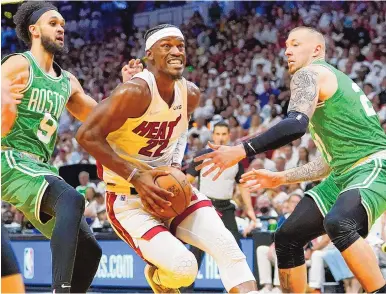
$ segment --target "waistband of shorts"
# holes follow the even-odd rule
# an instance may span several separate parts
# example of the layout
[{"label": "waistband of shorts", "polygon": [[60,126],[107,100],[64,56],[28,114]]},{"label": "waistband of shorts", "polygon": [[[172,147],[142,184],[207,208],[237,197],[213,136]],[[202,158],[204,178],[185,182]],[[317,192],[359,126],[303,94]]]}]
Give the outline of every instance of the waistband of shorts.
[{"label": "waistband of shorts", "polygon": [[365,164],[369,162],[374,159],[379,159],[386,160],[386,150],[382,150],[377,152],[363,158],[359,160],[355,163],[349,168],[343,172],[342,173],[342,174],[347,172],[357,167]]},{"label": "waistband of shorts", "polygon": [[125,191],[119,191],[121,190],[113,191],[116,189],[109,189],[107,185],[106,188],[107,186],[106,192],[116,193],[114,194],[119,195],[120,195],[124,197],[132,195],[138,195],[138,193],[134,187],[130,187],[130,188],[123,190]]},{"label": "waistband of shorts", "polygon": [[36,155],[25,151],[21,151],[7,146],[1,146],[1,151],[14,151],[23,155],[33,160],[38,161],[44,163],[44,159]]}]

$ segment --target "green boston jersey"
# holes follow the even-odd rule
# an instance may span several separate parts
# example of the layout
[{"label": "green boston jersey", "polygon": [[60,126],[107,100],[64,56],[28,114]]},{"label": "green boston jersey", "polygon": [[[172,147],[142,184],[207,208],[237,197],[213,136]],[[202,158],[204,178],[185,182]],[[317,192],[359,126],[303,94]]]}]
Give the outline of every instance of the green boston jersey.
[{"label": "green boston jersey", "polygon": [[[47,74],[40,68],[30,51],[19,54],[27,58],[30,64],[29,73],[29,79],[26,88],[22,91],[23,95],[22,102],[17,107],[17,117],[15,123],[10,131],[6,136],[2,138],[2,146],[10,147],[15,149],[37,155],[45,161],[49,161],[55,146],[59,119],[71,93],[69,74],[54,63],[54,67],[61,75],[57,77],[53,77]],[[13,55],[9,55],[2,60],[2,64],[6,60]]]},{"label": "green boston jersey", "polygon": [[310,132],[313,139],[319,150],[334,172],[340,174],[349,168],[359,160],[379,151],[386,150],[386,135],[380,125],[379,119],[369,100],[359,86],[346,75],[324,61],[317,61],[312,64],[321,65],[329,69],[336,75],[338,83],[338,88],[334,95],[325,101],[318,103],[315,111],[309,125]]}]

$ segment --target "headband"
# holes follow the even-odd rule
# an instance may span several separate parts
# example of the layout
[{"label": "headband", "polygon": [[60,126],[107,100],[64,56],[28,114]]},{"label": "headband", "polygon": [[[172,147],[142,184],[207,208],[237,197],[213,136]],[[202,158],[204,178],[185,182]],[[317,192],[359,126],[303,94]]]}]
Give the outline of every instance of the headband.
[{"label": "headband", "polygon": [[51,10],[58,11],[56,7],[50,6],[48,7],[44,7],[38,10],[33,12],[30,16],[28,20],[28,25],[32,25],[35,24],[44,13]]},{"label": "headband", "polygon": [[168,37],[182,37],[180,38],[184,39],[184,37],[181,31],[176,27],[166,27],[168,28],[164,28],[156,32],[150,36],[148,38],[146,41],[145,50],[149,50],[156,42],[163,38]]}]

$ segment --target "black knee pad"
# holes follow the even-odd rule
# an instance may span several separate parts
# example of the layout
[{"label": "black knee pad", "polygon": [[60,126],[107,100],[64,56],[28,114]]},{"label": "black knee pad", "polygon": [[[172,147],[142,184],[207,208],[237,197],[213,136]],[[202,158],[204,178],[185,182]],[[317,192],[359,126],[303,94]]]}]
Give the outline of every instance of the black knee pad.
[{"label": "black knee pad", "polygon": [[341,252],[345,250],[361,237],[365,238],[368,233],[368,219],[366,211],[361,202],[360,190],[354,189],[342,193],[333,207],[326,216],[324,222],[324,228],[337,249]]},{"label": "black knee pad", "polygon": [[275,245],[278,262],[278,268],[285,269],[296,267],[304,264],[305,262],[303,247],[309,242],[315,238],[325,233],[323,226],[323,216],[320,212],[314,200],[310,197],[306,195],[296,207],[294,211],[278,230],[275,235]]},{"label": "black knee pad", "polygon": [[275,247],[278,263],[278,267],[281,269],[286,269],[296,267],[301,265],[305,263],[303,247],[309,240],[302,240],[295,230],[293,230],[289,224],[284,223],[275,233]]},{"label": "black knee pad", "polygon": [[84,212],[85,206],[85,198],[71,186],[63,180],[57,177],[53,176],[45,176],[46,180],[49,184],[42,198],[41,206],[40,211],[40,215],[41,219],[44,223],[51,219],[53,216],[60,217],[64,216],[66,218],[70,217],[76,219],[80,222]]}]

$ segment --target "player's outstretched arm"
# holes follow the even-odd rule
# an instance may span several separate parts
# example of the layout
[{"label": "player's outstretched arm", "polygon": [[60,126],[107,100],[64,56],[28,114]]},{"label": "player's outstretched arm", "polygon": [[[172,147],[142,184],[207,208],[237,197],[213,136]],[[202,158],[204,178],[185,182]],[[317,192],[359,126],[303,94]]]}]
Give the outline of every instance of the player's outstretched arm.
[{"label": "player's outstretched arm", "polygon": [[82,122],[84,122],[91,112],[95,107],[97,103],[94,99],[86,94],[83,89],[78,80],[73,74],[69,73],[70,77],[71,89],[71,95],[67,103],[66,107],[69,112],[77,119]]},{"label": "player's outstretched arm", "polygon": [[242,175],[241,183],[252,192],[262,188],[274,188],[282,185],[286,185],[303,182],[320,180],[328,176],[331,171],[329,166],[322,157],[318,157],[317,159],[302,166],[281,172],[274,172],[263,169],[250,171]]},{"label": "player's outstretched arm", "polygon": [[319,96],[319,79],[317,69],[312,66],[308,66],[297,71],[291,81],[291,96],[288,111],[288,116],[273,127],[260,135],[249,140],[240,145],[230,147],[228,146],[218,146],[211,144],[208,145],[216,151],[204,155],[194,159],[196,161],[205,161],[196,168],[199,170],[206,166],[213,165],[203,176],[207,175],[218,169],[219,170],[213,180],[216,180],[221,173],[226,169],[234,165],[245,157],[250,157],[263,152],[281,147],[303,136],[307,129],[309,121],[315,110]]},{"label": "player's outstretched arm", "polygon": [[151,100],[150,91],[145,81],[139,79],[135,79],[124,84],[119,85],[113,92],[110,97],[104,100],[95,107],[78,131],[76,137],[80,145],[102,164],[114,172],[134,185],[142,199],[143,204],[149,212],[162,211],[165,207],[170,206],[170,202],[164,200],[162,197],[169,197],[174,195],[166,190],[160,188],[154,184],[154,177],[168,174],[168,172],[157,170],[153,170],[145,164],[141,163],[133,158],[130,162],[125,160],[115,153],[107,141],[107,136],[122,127],[128,118],[136,118],[142,116],[148,108]]}]

